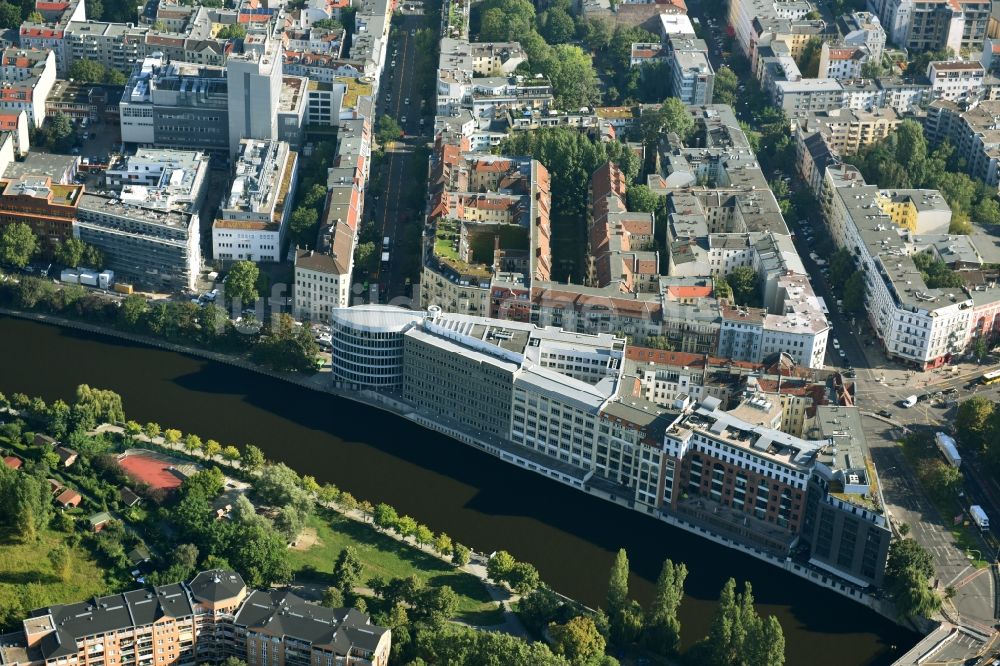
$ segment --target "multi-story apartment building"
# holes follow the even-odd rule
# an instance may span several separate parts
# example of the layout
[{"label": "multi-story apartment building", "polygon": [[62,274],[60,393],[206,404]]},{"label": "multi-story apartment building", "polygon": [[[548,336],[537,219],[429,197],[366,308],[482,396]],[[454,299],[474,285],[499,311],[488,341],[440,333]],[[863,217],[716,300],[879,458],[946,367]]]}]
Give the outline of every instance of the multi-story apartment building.
[{"label": "multi-story apartment building", "polygon": [[387,666],[391,641],[391,631],[372,624],[369,617],[353,608],[329,609],[307,602],[288,590],[257,591],[247,587],[241,577],[232,571],[212,570],[199,573],[192,581],[135,590],[76,603],[37,608],[23,622],[23,632],[7,636],[17,643],[3,645],[4,663],[20,666],[78,662],[98,666],[123,666],[180,664],[215,662],[233,656],[255,666],[270,664],[356,664],[360,666]]},{"label": "multi-story apartment building", "polygon": [[837,78],[801,78],[796,80],[785,80],[775,81],[772,91],[773,103],[787,114],[792,115],[803,112],[816,111],[844,108],[845,97],[843,87]]},{"label": "multi-story apartment building", "polygon": [[30,49],[50,50],[55,53],[57,73],[61,75],[68,70],[69,65],[63,45],[66,29],[71,22],[86,21],[86,10],[84,0],[72,0],[68,2],[56,2],[36,1],[35,5],[42,18],[39,22],[23,21],[19,30],[19,44],[21,48]]},{"label": "multi-story apartment building", "polygon": [[41,127],[46,116],[46,101],[56,81],[56,60],[53,52],[45,49],[19,49],[7,48],[0,55],[0,67],[2,71],[0,78],[0,113],[17,113],[25,110],[30,127]]},{"label": "multi-story apartment building", "polygon": [[49,257],[55,245],[73,237],[73,224],[85,188],[81,185],[63,185],[47,175],[25,175],[20,177],[0,179],[0,230],[11,224],[20,223],[27,224],[38,238],[40,247]]},{"label": "multi-story apartment building", "polygon": [[1000,101],[986,101],[961,105],[951,101],[939,100],[929,104],[924,122],[925,132],[929,140],[935,143],[947,141],[966,159],[968,173],[994,187],[1000,186]]},{"label": "multi-story apartment building", "polygon": [[924,370],[939,366],[964,349],[971,321],[972,301],[961,289],[934,289],[927,287],[892,219],[879,205],[880,192],[876,186],[866,184],[858,171],[845,165],[826,168],[823,206],[826,219],[835,243],[855,255],[865,278],[866,303],[869,319],[887,354]]},{"label": "multi-story apartment building", "polygon": [[[482,154],[464,154],[455,146],[440,142],[432,160],[429,217],[434,223],[435,234],[425,249],[421,285],[421,306],[438,305],[446,311],[482,315],[490,314],[490,284],[494,274],[517,274],[524,283],[548,279],[551,270],[549,210],[550,200],[548,171],[538,162],[527,158],[513,158]],[[499,237],[499,247],[494,246],[494,237]]]},{"label": "multi-story apartment building", "polygon": [[821,48],[818,74],[818,78],[830,78],[840,80],[851,80],[861,78],[864,66],[869,60],[869,56],[865,47],[861,46],[848,46],[841,43],[831,42],[824,42]]},{"label": "multi-story apartment building", "polygon": [[203,152],[166,149],[145,148],[137,150],[134,154],[117,157],[105,171],[105,181],[108,186],[118,190],[125,201],[142,202],[146,208],[177,208],[196,213],[200,212],[208,182],[209,157]]},{"label": "multi-story apartment building", "polygon": [[974,99],[981,96],[985,91],[984,85],[985,69],[981,63],[976,61],[935,61],[928,65],[927,76],[930,81],[932,98],[954,101],[967,98]]},{"label": "multi-story apartment building", "polygon": [[957,55],[964,49],[980,50],[986,35],[992,3],[982,0],[957,0],[953,2],[942,0],[873,0],[871,6],[885,28],[889,39],[897,46],[913,51],[933,51],[950,49]]},{"label": "multi-story apartment building", "polygon": [[285,141],[242,139],[236,156],[235,177],[228,194],[221,204],[212,228],[212,241],[213,257],[220,260],[248,260],[258,262],[277,262],[282,260],[287,225],[293,206],[292,198],[297,184],[298,156]]},{"label": "multi-story apartment building", "polygon": [[[808,147],[813,137],[822,142],[826,150],[838,157],[856,154],[862,148],[886,138],[901,122],[898,114],[890,108],[867,111],[842,108],[819,112],[804,113],[793,117],[793,127],[796,133],[798,162],[804,178],[811,182],[815,179],[809,167],[802,169],[803,161],[808,155]],[[817,178],[822,179],[822,171]]]},{"label": "multi-story apartment building", "polygon": [[157,207],[155,196],[133,196],[126,186],[122,196],[109,196],[87,193],[81,197],[75,231],[81,240],[100,249],[105,255],[107,268],[114,270],[119,279],[156,290],[171,291],[194,288],[201,265],[200,236],[200,220],[197,212],[190,212],[187,205]]},{"label": "multi-story apartment building", "polygon": [[862,46],[866,47],[868,54],[873,62],[878,63],[882,62],[886,40],[886,33],[878,17],[870,12],[862,11],[843,15],[837,19],[837,28],[845,45],[858,47]]},{"label": "multi-story apartment building", "polygon": [[897,226],[905,228],[912,234],[926,235],[931,234],[948,234],[952,215],[950,206],[938,190],[928,189],[898,189],[894,190],[881,190],[876,195],[876,200],[882,212],[888,215]]},{"label": "multi-story apartment building", "polygon": [[116,70],[127,76],[131,74],[137,62],[141,61],[147,54],[146,39],[151,30],[150,26],[92,21],[70,22],[65,31],[63,42],[64,56],[63,60],[67,65],[67,70],[59,72],[61,76],[66,77],[70,66],[77,60],[90,60],[101,64],[110,69]]},{"label": "multi-story apartment building", "polygon": [[484,42],[471,44],[473,74],[478,77],[503,76],[512,75],[519,65],[527,61],[527,56],[520,44],[516,42]]},{"label": "multi-story apartment building", "polygon": [[670,69],[671,94],[689,105],[704,105],[712,103],[715,73],[708,57],[708,47],[704,41],[693,37],[672,34],[667,37],[665,47]]}]

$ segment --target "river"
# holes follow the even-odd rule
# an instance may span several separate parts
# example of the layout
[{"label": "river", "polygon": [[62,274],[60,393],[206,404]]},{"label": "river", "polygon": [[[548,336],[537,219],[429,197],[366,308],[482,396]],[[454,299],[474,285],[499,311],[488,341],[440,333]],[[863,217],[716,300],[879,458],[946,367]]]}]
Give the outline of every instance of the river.
[{"label": "river", "polygon": [[664,557],[688,564],[689,572],[681,614],[685,646],[706,633],[717,594],[728,576],[751,581],[761,614],[776,614],[784,628],[789,665],[825,665],[886,664],[913,645],[919,637],[855,603],[759,561],[512,466],[384,412],[222,364],[184,355],[0,315],[0,391],[69,399],[78,383],[112,389],[123,396],[127,416],[140,422],[154,421],[227,444],[255,443],[271,458],[375,503],[382,501],[479,551],[507,548],[516,558],[534,563],[551,587],[591,605],[602,605],[609,568],[619,546],[627,549],[633,572],[630,589],[640,602],[647,602]]}]

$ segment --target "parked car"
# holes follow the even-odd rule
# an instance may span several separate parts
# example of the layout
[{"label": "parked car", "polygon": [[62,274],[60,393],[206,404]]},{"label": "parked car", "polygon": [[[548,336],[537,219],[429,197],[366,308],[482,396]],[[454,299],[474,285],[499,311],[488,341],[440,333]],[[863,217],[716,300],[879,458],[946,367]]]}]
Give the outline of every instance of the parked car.
[{"label": "parked car", "polygon": [[885,418],[891,418],[892,414],[889,410],[885,409],[877,410],[876,414]]}]

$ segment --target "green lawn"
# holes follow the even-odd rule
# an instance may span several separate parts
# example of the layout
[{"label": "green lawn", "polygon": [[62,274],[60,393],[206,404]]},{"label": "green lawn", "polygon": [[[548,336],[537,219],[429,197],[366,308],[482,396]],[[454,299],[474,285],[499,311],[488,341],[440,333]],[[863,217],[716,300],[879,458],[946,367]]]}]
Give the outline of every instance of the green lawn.
[{"label": "green lawn", "polygon": [[65,542],[66,533],[46,530],[37,542],[22,543],[18,536],[10,533],[0,534],[0,609],[23,605],[24,614],[33,609],[50,604],[75,602],[105,593],[106,587],[103,572],[88,553],[79,546],[72,549],[73,555],[72,573],[70,579],[64,582],[53,573],[46,554],[55,546]]},{"label": "green lawn", "polygon": [[306,526],[316,531],[318,542],[307,550],[291,550],[290,561],[297,579],[327,582],[338,553],[346,546],[353,546],[364,564],[363,582],[379,575],[385,579],[414,575],[430,586],[448,585],[459,595],[458,620],[479,626],[488,626],[502,623],[502,614],[490,597],[479,579],[469,574],[462,572],[427,554],[402,544],[367,525],[325,511],[310,518]]}]

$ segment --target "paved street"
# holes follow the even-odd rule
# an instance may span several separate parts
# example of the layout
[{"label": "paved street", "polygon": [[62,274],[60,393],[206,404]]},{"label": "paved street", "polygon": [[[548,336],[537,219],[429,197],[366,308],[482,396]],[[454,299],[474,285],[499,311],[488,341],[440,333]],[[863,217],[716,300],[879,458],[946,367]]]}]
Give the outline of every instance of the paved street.
[{"label": "paved street", "polygon": [[975,569],[964,551],[956,544],[955,539],[946,527],[951,517],[942,517],[921,492],[913,471],[905,460],[898,442],[902,430],[877,419],[866,416],[863,420],[863,427],[882,486],[888,512],[896,526],[906,522],[910,527],[912,536],[933,555],[939,584],[942,589],[952,585],[957,590],[954,604],[965,621],[974,627],[981,626],[985,629],[994,624],[994,584],[989,568]]},{"label": "paved street", "polygon": [[422,224],[422,210],[412,209],[410,197],[415,179],[422,177],[424,172],[416,164],[417,155],[413,149],[428,140],[427,135],[432,125],[431,117],[425,115],[425,126],[420,125],[421,113],[430,113],[430,101],[422,110],[416,71],[416,39],[412,32],[425,26],[427,21],[421,13],[405,13],[391,37],[387,55],[388,63],[384,71],[377,101],[377,117],[388,115],[396,120],[406,135],[386,148],[385,154],[372,179],[378,185],[369,188],[366,209],[381,230],[380,238],[390,237],[390,260],[388,265],[381,264],[378,273],[378,284],[382,302],[406,293],[406,277],[416,282],[416,270],[419,265],[419,246],[401,244],[405,235],[419,235]]}]

